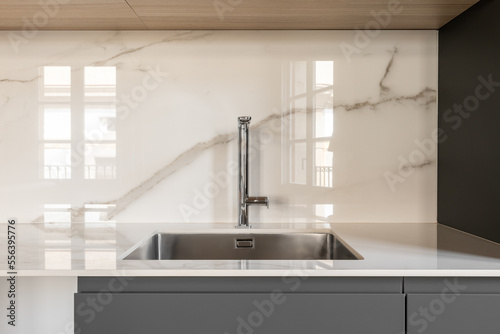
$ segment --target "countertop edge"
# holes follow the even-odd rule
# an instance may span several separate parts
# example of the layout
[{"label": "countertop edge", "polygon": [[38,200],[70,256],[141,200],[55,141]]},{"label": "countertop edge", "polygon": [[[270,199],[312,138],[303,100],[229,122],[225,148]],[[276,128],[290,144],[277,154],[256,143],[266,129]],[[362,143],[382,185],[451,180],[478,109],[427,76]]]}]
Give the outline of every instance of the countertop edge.
[{"label": "countertop edge", "polygon": [[88,276],[98,277],[121,276],[144,277],[219,277],[290,277],[294,276],[303,277],[500,277],[500,270],[437,270],[433,269],[427,270],[396,269],[392,270],[324,270],[320,271],[268,270],[198,270],[123,270],[119,271],[85,270],[53,270],[49,271],[45,270],[26,270],[18,271],[15,275],[10,274],[6,271],[0,271],[0,277],[8,277],[12,276],[21,277],[69,277]]}]

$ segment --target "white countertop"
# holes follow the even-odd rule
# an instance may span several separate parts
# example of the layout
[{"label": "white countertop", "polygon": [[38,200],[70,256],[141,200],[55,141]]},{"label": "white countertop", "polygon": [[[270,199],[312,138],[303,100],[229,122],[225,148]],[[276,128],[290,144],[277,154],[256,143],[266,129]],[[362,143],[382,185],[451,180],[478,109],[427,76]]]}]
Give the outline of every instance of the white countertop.
[{"label": "white countertop", "polygon": [[[252,230],[291,230],[330,229],[345,242],[363,256],[364,260],[320,260],[294,261],[286,260],[235,261],[231,260],[205,261],[166,260],[160,261],[124,261],[116,259],[138,242],[156,232],[224,230],[233,229],[232,224],[196,224],[148,223],[88,224],[81,223],[65,224],[28,224],[16,223],[16,276],[306,276],[500,276],[500,245],[435,223],[422,224],[414,223],[361,223],[307,224],[303,223],[289,224],[260,224]],[[0,258],[0,276],[9,276],[6,246],[0,251],[6,254]],[[7,224],[0,224],[0,238],[2,246],[6,244]]]}]

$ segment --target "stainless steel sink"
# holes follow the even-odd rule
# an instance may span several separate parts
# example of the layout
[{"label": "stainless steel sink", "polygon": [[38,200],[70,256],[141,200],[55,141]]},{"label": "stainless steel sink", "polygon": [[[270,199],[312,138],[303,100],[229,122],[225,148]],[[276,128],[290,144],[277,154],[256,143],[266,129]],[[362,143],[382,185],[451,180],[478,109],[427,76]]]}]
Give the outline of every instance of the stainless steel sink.
[{"label": "stainless steel sink", "polygon": [[157,233],[133,247],[122,256],[122,260],[355,260],[362,259],[361,255],[356,252],[332,233],[306,232],[274,233],[229,233]]}]

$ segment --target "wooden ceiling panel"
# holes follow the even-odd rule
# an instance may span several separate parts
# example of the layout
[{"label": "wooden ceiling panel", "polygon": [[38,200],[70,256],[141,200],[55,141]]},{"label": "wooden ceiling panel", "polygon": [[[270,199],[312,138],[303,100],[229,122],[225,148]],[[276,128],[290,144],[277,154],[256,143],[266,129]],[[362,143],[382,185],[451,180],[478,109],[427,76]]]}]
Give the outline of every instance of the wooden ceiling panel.
[{"label": "wooden ceiling panel", "polygon": [[[15,2],[0,0],[0,29],[5,30],[21,30],[30,24],[34,26],[39,30],[94,30],[117,29],[145,29],[147,28],[125,0],[117,0],[67,1],[67,4],[61,5],[42,6],[39,1],[25,0]],[[42,1],[46,3],[50,1]]]},{"label": "wooden ceiling panel", "polygon": [[[213,29],[348,29],[363,28],[368,22],[376,21],[371,12],[380,13],[387,10],[387,5],[372,5],[368,8],[360,5],[355,6],[330,8],[311,8],[302,5],[294,8],[283,9],[275,7],[269,7],[264,10],[259,7],[255,7],[255,3],[243,4],[232,11],[226,10],[218,13],[212,8],[205,8],[199,7],[192,9],[187,13],[176,8],[159,6],[153,10],[148,6],[141,5],[134,8],[148,28],[153,29],[206,29],[207,25]],[[402,11],[395,15],[391,15],[389,24],[381,24],[383,29],[438,29],[471,6],[469,5],[417,5],[402,6]]]},{"label": "wooden ceiling panel", "polygon": [[[230,30],[308,30],[314,29],[323,30],[339,30],[364,29],[366,22],[372,21],[372,17],[364,16],[358,16],[345,23],[343,20],[330,17],[322,18],[316,18],[312,20],[303,19],[299,20],[291,18],[281,18],[263,19],[258,22],[243,19],[233,20],[227,20],[224,25],[214,25],[212,20],[197,18],[197,23],[187,23],[192,17],[175,17],[166,19],[158,17],[143,18],[143,21],[150,30],[167,30],[171,29],[190,30],[219,29]],[[383,29],[399,30],[418,29],[424,30],[433,29],[438,29],[446,23],[452,20],[456,16],[435,16],[431,17],[425,16],[420,17],[416,16],[412,16],[407,18],[394,19],[391,24]]]},{"label": "wooden ceiling panel", "polygon": [[[27,20],[35,24],[39,30],[91,30],[186,29],[347,29],[364,28],[367,23],[375,20],[373,13],[387,12],[391,0],[68,0],[60,1],[68,4],[59,4],[56,8],[43,6],[39,0],[0,0],[0,30],[23,30]],[[399,0],[398,12],[390,16],[390,23],[381,25],[385,29],[438,29],[478,1],[479,0]]]}]

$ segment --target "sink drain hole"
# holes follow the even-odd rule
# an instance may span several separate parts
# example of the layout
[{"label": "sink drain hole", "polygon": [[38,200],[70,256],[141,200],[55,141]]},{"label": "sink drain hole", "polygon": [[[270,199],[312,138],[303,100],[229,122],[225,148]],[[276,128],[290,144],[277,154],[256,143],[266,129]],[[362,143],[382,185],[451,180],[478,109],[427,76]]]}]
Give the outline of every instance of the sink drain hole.
[{"label": "sink drain hole", "polygon": [[255,242],[254,238],[235,238],[235,248],[238,249],[245,249],[254,248],[255,246]]}]

